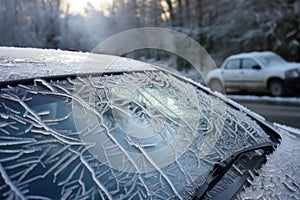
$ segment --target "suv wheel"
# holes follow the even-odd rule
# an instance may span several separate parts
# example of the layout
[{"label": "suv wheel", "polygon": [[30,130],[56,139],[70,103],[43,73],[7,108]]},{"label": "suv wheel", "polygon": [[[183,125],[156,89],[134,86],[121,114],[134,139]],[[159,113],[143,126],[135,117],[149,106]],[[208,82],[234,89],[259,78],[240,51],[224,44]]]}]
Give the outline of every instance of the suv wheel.
[{"label": "suv wheel", "polygon": [[269,91],[272,96],[281,96],[283,93],[283,89],[284,91],[282,81],[278,80],[272,80],[269,84],[269,88],[268,86]]}]

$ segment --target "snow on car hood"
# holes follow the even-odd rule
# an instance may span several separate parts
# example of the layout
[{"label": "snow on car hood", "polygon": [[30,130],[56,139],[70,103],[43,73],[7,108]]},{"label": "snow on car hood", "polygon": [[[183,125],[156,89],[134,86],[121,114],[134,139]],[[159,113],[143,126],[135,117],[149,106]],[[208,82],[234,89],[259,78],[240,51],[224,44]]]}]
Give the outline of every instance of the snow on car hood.
[{"label": "snow on car hood", "polygon": [[237,196],[237,199],[299,199],[300,195],[300,167],[299,163],[300,157],[300,130],[298,129],[288,127],[283,125],[275,124],[278,128],[281,134],[282,140],[280,145],[268,158],[266,164],[258,171],[259,175],[254,178],[253,184],[244,191]]},{"label": "snow on car hood", "polygon": [[154,69],[151,65],[141,62],[125,58],[108,55],[103,55],[88,53],[64,51],[51,49],[17,48],[11,47],[0,47],[0,81],[16,80],[20,79],[41,77],[68,74],[96,73],[100,73],[114,71],[131,71],[154,70]]}]

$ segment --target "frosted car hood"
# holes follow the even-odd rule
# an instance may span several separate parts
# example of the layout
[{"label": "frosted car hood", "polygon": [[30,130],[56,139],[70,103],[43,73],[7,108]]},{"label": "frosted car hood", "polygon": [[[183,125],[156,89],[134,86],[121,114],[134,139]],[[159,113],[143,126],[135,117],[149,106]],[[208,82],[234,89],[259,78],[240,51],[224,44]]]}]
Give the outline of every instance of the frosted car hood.
[{"label": "frosted car hood", "polygon": [[6,81],[42,77],[69,74],[96,73],[100,73],[114,71],[132,71],[155,70],[152,65],[130,59],[115,56],[99,54],[76,52],[48,49],[21,48],[7,47],[0,47],[0,81]]},{"label": "frosted car hood", "polygon": [[253,185],[246,187],[244,191],[237,196],[237,199],[271,199],[275,198],[282,199],[298,199],[300,195],[300,167],[299,163],[300,157],[300,130],[282,125],[276,124],[277,127],[281,134],[282,140],[281,144],[272,154],[268,156],[267,162],[258,172],[259,176],[254,177]]}]

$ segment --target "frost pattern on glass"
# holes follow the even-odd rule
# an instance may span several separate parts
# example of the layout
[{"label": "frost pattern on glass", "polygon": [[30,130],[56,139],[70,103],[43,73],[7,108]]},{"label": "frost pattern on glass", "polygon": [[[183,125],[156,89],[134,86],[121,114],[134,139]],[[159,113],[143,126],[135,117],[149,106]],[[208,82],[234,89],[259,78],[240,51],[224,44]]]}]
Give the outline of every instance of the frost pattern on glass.
[{"label": "frost pattern on glass", "polygon": [[269,139],[256,123],[241,113],[227,106],[221,101],[207,94],[193,86],[165,73],[152,71],[148,72],[85,78],[53,82],[36,79],[33,85],[13,87],[1,90],[0,119],[0,190],[1,198],[10,199],[110,199],[189,199],[197,187],[201,186],[214,163],[226,158],[234,152]]}]

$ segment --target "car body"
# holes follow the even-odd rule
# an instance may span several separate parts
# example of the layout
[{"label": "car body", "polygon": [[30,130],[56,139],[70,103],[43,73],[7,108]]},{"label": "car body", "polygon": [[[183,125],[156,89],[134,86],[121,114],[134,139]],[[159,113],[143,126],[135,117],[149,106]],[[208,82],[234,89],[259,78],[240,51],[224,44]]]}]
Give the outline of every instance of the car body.
[{"label": "car body", "polygon": [[269,91],[270,94],[274,96],[279,96],[289,91],[297,91],[300,87],[300,63],[294,63],[288,62],[273,52],[252,52],[248,53],[242,53],[228,57],[223,63],[220,69],[212,70],[207,76],[208,84],[215,89],[219,88],[224,84],[225,88],[230,88],[242,90],[254,90]]},{"label": "car body", "polygon": [[[203,199],[221,199],[257,197],[270,198],[275,194],[280,198],[299,196],[299,156],[296,152],[300,147],[296,130],[279,125],[275,126],[267,122],[261,117],[218,93],[213,93],[207,88],[181,76],[142,62],[114,56],[71,52],[56,50],[44,50],[1,47],[0,52],[1,85],[0,96],[0,193],[2,199]],[[286,167],[273,169],[278,165],[285,163]]]}]

